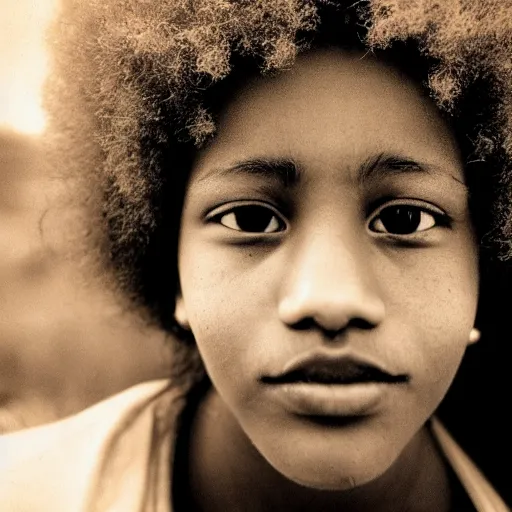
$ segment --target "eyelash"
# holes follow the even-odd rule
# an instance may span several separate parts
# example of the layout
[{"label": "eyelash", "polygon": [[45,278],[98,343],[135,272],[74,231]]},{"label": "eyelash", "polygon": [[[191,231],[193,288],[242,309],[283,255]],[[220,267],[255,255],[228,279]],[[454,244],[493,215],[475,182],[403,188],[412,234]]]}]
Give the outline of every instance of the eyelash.
[{"label": "eyelash", "polygon": [[[251,235],[271,235],[285,231],[288,225],[278,210],[267,203],[255,201],[240,201],[236,203],[236,205],[228,208],[222,207],[216,209],[206,217],[206,221],[217,223],[222,225],[228,229]],[[240,213],[244,209],[258,209],[264,211],[266,210],[270,216],[269,225],[273,221],[283,228],[276,231],[245,231],[242,229],[237,229],[223,223],[222,218],[234,216],[230,219],[236,221],[236,212]]]},{"label": "eyelash", "polygon": [[[385,227],[382,221],[382,213],[389,212],[394,208],[396,213],[399,209],[407,210],[419,217],[418,222],[421,224],[412,233],[392,233],[388,231],[383,231],[375,229],[371,231],[384,235],[398,237],[410,237],[430,230],[436,227],[451,227],[452,223],[452,218],[440,209],[426,202],[414,199],[403,198],[388,201],[378,207],[370,217],[368,224],[369,227],[376,223],[376,221],[380,221],[381,225]],[[418,229],[424,221],[431,224],[422,229]]]},{"label": "eyelash", "polygon": [[[397,199],[388,201],[375,210],[368,222],[368,227],[373,233],[400,238],[413,236],[437,227],[450,227],[451,219],[445,212],[425,202],[413,199]],[[255,201],[239,201],[234,207],[217,209],[207,216],[207,220],[221,225],[229,229],[243,233],[247,236],[271,236],[286,231],[288,224],[278,210],[266,203]],[[404,211],[408,213],[409,220],[416,221],[420,224],[412,232],[394,233],[386,230],[386,226],[382,219],[382,213],[390,213],[395,207],[395,215],[403,215]],[[266,225],[260,223],[258,228],[253,230],[241,228],[236,214],[240,214],[244,209],[249,216],[249,220],[258,223],[263,220],[260,214],[250,219],[250,210],[257,210],[266,211],[268,221]],[[423,229],[418,229],[423,224]]]}]

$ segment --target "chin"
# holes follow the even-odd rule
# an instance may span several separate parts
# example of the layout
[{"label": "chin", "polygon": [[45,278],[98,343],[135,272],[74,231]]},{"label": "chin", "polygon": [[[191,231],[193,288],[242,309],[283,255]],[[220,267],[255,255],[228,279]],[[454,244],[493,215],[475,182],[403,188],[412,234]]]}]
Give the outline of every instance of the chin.
[{"label": "chin", "polygon": [[288,478],[300,486],[321,491],[349,491],[361,485],[354,476],[344,475],[343,476],[337,475],[330,479],[326,479],[324,474],[324,478],[320,481],[311,481],[311,479],[303,480],[299,478]]},{"label": "chin", "polygon": [[369,483],[374,480],[378,479],[383,473],[371,471],[372,472],[365,471],[361,472],[355,471],[351,473],[345,470],[335,471],[331,466],[322,473],[318,468],[313,476],[309,470],[308,474],[296,474],[298,473],[284,475],[285,477],[299,485],[312,489],[323,491],[349,491]]},{"label": "chin", "polygon": [[298,460],[297,454],[293,457],[286,458],[286,462],[277,460],[269,461],[278,472],[288,479],[304,487],[320,490],[331,491],[346,491],[362,486],[378,479],[392,466],[396,459],[389,454],[382,453],[365,456],[359,451],[351,456],[346,453],[344,457],[339,457],[333,460],[331,452],[327,458],[306,456]]}]

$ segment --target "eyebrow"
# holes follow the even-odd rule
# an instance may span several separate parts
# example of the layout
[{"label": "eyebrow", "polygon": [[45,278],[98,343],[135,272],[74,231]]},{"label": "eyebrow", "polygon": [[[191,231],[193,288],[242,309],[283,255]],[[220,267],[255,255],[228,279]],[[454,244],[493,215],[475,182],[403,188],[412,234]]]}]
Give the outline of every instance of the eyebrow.
[{"label": "eyebrow", "polygon": [[400,155],[385,153],[381,153],[367,159],[359,168],[358,177],[359,182],[362,186],[373,178],[384,175],[395,174],[409,174],[413,173],[431,175],[442,174],[450,178],[467,190],[467,185],[462,181],[451,174],[447,174],[439,167],[423,163],[419,163],[406,157]]},{"label": "eyebrow", "polygon": [[298,165],[293,159],[283,158],[276,159],[258,158],[239,162],[227,168],[216,169],[202,177],[199,181],[208,180],[212,175],[221,176],[230,176],[234,174],[258,176],[268,179],[277,179],[284,188],[290,188],[300,181],[301,172]]},{"label": "eyebrow", "polygon": [[365,160],[359,169],[358,176],[359,181],[362,185],[377,175],[392,173],[402,174],[403,173],[430,173],[428,166],[420,165],[418,162],[396,155],[384,153],[380,153]]},{"label": "eyebrow", "polygon": [[[199,181],[207,180],[213,176],[230,176],[235,174],[258,176],[268,179],[277,179],[284,188],[291,188],[299,182],[303,173],[299,165],[293,159],[287,158],[268,159],[263,157],[239,162],[227,168],[215,169],[200,178]],[[385,153],[370,156],[358,168],[357,177],[358,183],[362,186],[373,179],[392,174],[422,174],[431,175],[440,174],[447,175],[439,167],[417,162],[411,159],[397,154]],[[466,184],[449,173],[450,178],[467,189]]]}]

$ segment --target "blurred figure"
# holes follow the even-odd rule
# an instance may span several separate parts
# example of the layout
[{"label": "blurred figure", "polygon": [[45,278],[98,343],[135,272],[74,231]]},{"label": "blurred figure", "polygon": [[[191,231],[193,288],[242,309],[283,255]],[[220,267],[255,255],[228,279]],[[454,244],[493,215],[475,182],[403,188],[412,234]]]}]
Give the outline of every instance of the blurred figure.
[{"label": "blurred figure", "polygon": [[44,217],[52,208],[57,183],[53,182],[41,159],[37,138],[2,131],[0,137],[0,433],[46,423],[76,412],[112,394],[141,381],[167,376],[170,366],[168,341],[165,334],[145,326],[124,311],[115,299],[95,285],[87,285],[85,276],[79,276],[80,270],[67,262],[45,234]]},{"label": "blurred figure", "polygon": [[44,43],[45,28],[58,8],[58,0],[42,0],[36,3],[20,0],[1,4],[0,10],[0,329],[0,433],[46,423],[78,411],[112,394],[141,381],[167,375],[169,366],[167,342],[163,334],[143,326],[123,311],[116,301],[97,285],[91,284],[76,265],[65,261],[63,252],[50,242],[44,219],[55,210],[55,194],[61,183],[53,179],[44,164],[38,141],[46,123],[41,104],[41,89],[47,73],[47,56]]}]

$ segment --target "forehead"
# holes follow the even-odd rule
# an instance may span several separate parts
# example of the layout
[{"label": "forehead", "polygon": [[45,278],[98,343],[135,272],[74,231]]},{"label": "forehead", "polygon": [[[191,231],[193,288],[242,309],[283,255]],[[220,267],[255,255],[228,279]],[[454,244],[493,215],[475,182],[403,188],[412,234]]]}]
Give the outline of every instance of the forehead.
[{"label": "forehead", "polygon": [[430,99],[425,96],[417,85],[388,65],[378,61],[372,56],[333,50],[324,50],[302,55],[293,68],[276,76],[257,78],[238,90],[221,114],[217,134],[211,143],[199,153],[195,168],[198,172],[212,166],[227,166],[242,160],[252,158],[291,158],[307,167],[318,165],[332,167],[358,165],[370,156],[384,153],[395,154],[441,167],[460,168],[460,158],[456,144],[449,128]]}]

